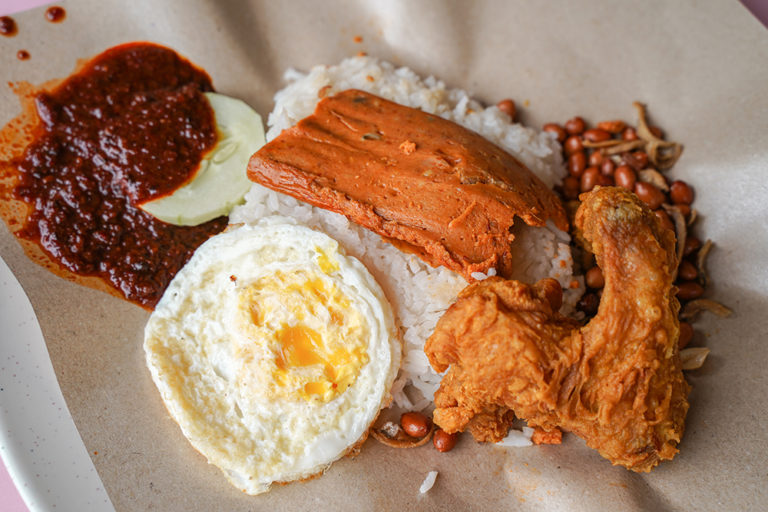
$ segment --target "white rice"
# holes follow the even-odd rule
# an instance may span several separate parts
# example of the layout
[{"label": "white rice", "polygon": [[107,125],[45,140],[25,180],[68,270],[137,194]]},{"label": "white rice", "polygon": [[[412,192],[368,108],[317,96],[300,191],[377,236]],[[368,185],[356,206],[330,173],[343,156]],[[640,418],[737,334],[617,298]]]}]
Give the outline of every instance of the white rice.
[{"label": "white rice", "polygon": [[431,471],[427,473],[427,474],[419,489],[420,494],[424,494],[430,490],[434,485],[438,472],[436,471]]},{"label": "white rice", "polygon": [[533,445],[532,438],[535,429],[525,426],[521,430],[511,429],[508,432],[507,436],[496,444],[495,446],[502,447],[524,447]]},{"label": "white rice", "polygon": [[[336,239],[348,253],[360,259],[382,286],[396,313],[404,344],[404,357],[401,371],[392,391],[395,404],[408,410],[423,410],[431,405],[441,377],[433,371],[423,351],[424,342],[433,331],[439,318],[467,283],[461,276],[442,267],[434,269],[415,256],[403,253],[373,233],[348,221],[344,216],[324,210],[254,184],[246,197],[246,202],[231,213],[230,223],[252,223],[265,216],[276,214],[291,217]],[[476,131],[520,159],[549,186],[559,183],[565,173],[558,143],[548,135],[510,122],[507,116],[494,106],[485,108],[460,89],[449,89],[440,81],[432,77],[422,79],[408,68],[395,68],[392,64],[369,57],[354,57],[334,66],[316,66],[307,75],[290,69],[284,77],[289,84],[275,95],[275,107],[268,119],[268,141],[314,111],[320,89],[327,87],[326,95],[350,88],[362,89],[399,103],[441,116]],[[583,291],[583,278],[573,276],[568,234],[559,230],[550,222],[546,228],[530,228],[520,221],[515,226],[515,260],[518,264],[514,278],[531,283],[545,277],[557,278],[565,290],[563,312],[569,314]],[[479,273],[475,279],[488,277]],[[495,275],[492,268],[487,275]]]}]

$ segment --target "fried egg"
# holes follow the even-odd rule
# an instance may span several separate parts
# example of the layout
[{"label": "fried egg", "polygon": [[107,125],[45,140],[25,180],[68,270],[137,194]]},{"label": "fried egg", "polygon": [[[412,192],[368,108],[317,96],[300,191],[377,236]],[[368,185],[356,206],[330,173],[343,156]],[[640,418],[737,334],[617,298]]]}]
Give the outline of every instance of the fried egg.
[{"label": "fried egg", "polygon": [[390,391],[400,363],[401,349],[391,307],[379,286],[361,262],[346,255],[333,238],[282,217],[269,217],[254,225],[235,226],[205,242],[172,281],[146,325],[144,346],[149,370],[168,410],[192,445],[225,474],[232,484],[250,495],[267,491],[272,483],[304,479],[320,473],[366,438],[368,429],[384,406],[391,400]]}]

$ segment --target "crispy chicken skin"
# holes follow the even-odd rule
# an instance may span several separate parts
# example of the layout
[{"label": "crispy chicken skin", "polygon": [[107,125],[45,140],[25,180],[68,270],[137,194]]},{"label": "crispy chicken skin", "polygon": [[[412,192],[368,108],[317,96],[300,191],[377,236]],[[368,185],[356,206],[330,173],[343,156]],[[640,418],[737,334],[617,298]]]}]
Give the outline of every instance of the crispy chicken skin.
[{"label": "crispy chicken skin", "polygon": [[678,302],[675,296],[672,275],[676,265],[674,232],[661,226],[653,213],[636,196],[622,189],[610,187],[584,194],[575,221],[580,239],[595,255],[606,281],[597,315],[583,328],[558,313],[563,294],[557,282],[548,278],[532,286],[515,281],[492,278],[469,285],[439,322],[424,348],[432,366],[440,373],[448,369],[435,398],[434,422],[450,433],[468,428],[479,441],[499,441],[506,431],[510,412],[547,431],[559,427],[574,432],[614,464],[645,473],[665,459],[673,458],[683,433],[689,387],[683,377],[678,349]]},{"label": "crispy chicken skin", "polygon": [[359,90],[348,90],[320,100],[313,114],[282,133],[251,157],[247,175],[253,181],[306,202],[344,215],[354,222],[376,232],[403,250],[415,253],[432,266],[444,265],[470,279],[473,272],[485,272],[493,266],[500,275],[508,276],[513,267],[510,244],[514,237],[510,230],[517,216],[530,225],[541,226],[550,218],[560,229],[567,230],[567,219],[559,200],[549,188],[519,161],[481,136],[445,119],[391,102]]}]

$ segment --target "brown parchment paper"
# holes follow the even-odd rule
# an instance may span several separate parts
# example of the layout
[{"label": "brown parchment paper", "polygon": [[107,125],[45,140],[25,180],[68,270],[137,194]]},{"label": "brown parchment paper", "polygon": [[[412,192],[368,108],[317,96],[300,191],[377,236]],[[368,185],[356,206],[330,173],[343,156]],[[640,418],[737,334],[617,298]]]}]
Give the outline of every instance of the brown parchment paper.
[{"label": "brown parchment paper", "polygon": [[[266,115],[287,67],[306,69],[317,63],[333,63],[361,51],[435,75],[491,104],[507,96],[516,99],[523,121],[536,126],[580,114],[593,122],[620,117],[634,122],[633,99],[648,103],[653,120],[686,149],[673,174],[695,185],[699,232],[717,242],[708,264],[715,284],[708,293],[737,311],[730,320],[708,318],[696,324],[698,341],[713,350],[703,369],[686,374],[694,389],[680,456],[644,476],[611,466],[575,436],[567,435],[563,446],[503,449],[475,444],[467,435],[452,453],[440,454],[430,447],[398,452],[368,440],[358,457],[337,462],[321,479],[274,488],[266,495],[251,497],[237,491],[189,445],[165,411],[144,364],[142,337],[147,313],[127,302],[67,282],[30,263],[5,227],[0,228],[0,253],[23,284],[37,313],[64,396],[88,450],[117,510],[647,510],[757,510],[768,506],[768,436],[763,419],[768,411],[768,237],[764,223],[768,200],[768,32],[736,0],[619,2],[521,1],[365,1],[85,0],[61,2],[68,14],[63,24],[46,23],[42,8],[16,15],[20,33],[14,38],[0,38],[0,122],[5,123],[19,112],[18,102],[4,82],[22,80],[38,83],[69,74],[78,59],[127,41],[150,40],[169,45],[208,71],[220,92],[242,98]],[[419,496],[418,487],[429,470],[440,472],[431,492]],[[28,62],[15,59],[19,48],[31,52]]]}]

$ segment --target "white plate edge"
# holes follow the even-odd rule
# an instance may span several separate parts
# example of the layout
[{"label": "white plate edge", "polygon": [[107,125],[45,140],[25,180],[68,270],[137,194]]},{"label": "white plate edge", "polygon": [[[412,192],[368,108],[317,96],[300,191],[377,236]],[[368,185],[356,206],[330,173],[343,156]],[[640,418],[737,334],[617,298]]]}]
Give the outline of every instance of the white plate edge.
[{"label": "white plate edge", "polygon": [[0,257],[0,454],[17,489],[31,512],[54,510],[80,510],[113,512],[114,508],[72,419],[59,386],[40,327],[29,299],[5,262]]}]

